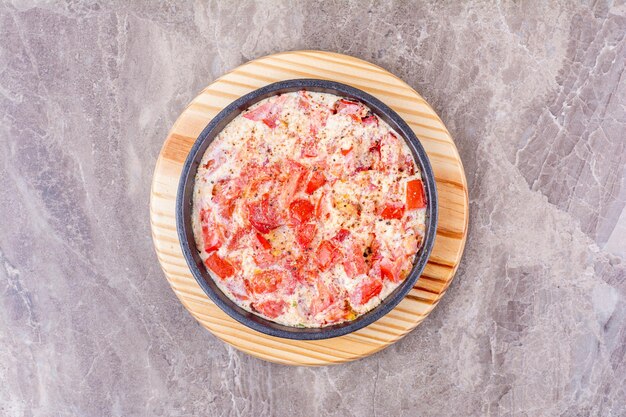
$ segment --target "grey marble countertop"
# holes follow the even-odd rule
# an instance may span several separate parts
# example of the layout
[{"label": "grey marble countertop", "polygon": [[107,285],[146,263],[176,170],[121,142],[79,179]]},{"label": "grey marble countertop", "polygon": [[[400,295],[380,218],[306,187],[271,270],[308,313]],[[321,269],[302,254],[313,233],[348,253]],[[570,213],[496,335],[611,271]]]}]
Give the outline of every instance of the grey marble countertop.
[{"label": "grey marble countertop", "polygon": [[[322,3],[281,1],[181,2],[0,1],[0,225],[0,416],[428,416],[626,416],[626,5],[621,1],[579,5],[566,1],[471,2],[331,1]],[[459,148],[469,181],[471,209],[470,230],[465,255],[453,285],[430,317],[403,340],[376,355],[349,364],[314,369],[279,366],[247,356],[223,344],[195,322],[177,300],[160,269],[152,245],[148,215],[149,192],[154,163],[169,128],[183,108],[207,83],[245,61],[282,50],[319,49],[355,55],[389,69],[424,95],[446,123]]]}]

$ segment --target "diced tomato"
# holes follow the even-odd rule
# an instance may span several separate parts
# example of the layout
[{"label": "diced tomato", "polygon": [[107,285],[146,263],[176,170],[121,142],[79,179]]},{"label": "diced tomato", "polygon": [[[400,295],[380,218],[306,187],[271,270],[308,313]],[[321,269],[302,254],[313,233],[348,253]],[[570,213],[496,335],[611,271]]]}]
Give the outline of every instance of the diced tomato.
[{"label": "diced tomato", "polygon": [[383,285],[381,280],[369,277],[358,284],[354,291],[350,296],[350,301],[355,305],[362,305],[366,303],[381,292]]},{"label": "diced tomato", "polygon": [[366,274],[367,272],[367,265],[363,256],[363,254],[359,248],[355,246],[351,248],[345,256],[345,259],[343,263],[344,269],[346,273],[350,278],[354,278],[359,275]]},{"label": "diced tomato", "polygon": [[378,126],[379,122],[377,116],[371,113],[369,113],[369,114],[362,118],[362,123],[365,125],[369,125]]},{"label": "diced tomato", "polygon": [[333,109],[334,113],[345,114],[353,114],[358,115],[365,107],[359,102],[341,98],[334,103]]},{"label": "diced tomato", "polygon": [[285,169],[290,175],[297,172],[300,173],[306,173],[307,169],[304,165],[296,161],[291,159],[286,159],[283,164],[285,168]]},{"label": "diced tomato", "polygon": [[415,171],[415,163],[413,158],[412,155],[405,155],[402,169],[403,168],[408,175],[414,175]]},{"label": "diced tomato", "polygon": [[297,269],[295,274],[297,281],[303,284],[313,285],[317,280],[319,276],[316,270],[311,267],[304,265]]},{"label": "diced tomato", "polygon": [[343,229],[343,228],[339,230],[333,239],[334,240],[341,242],[343,242],[349,235],[350,237],[350,233],[347,229]]},{"label": "diced tomato", "polygon": [[380,164],[379,169],[384,170],[398,165],[400,156],[400,141],[396,135],[390,132],[381,139],[380,150]]},{"label": "diced tomato", "polygon": [[296,271],[291,271],[290,273],[286,273],[282,282],[280,286],[282,290],[286,295],[290,295],[294,293],[298,284],[297,276]]},{"label": "diced tomato", "polygon": [[208,160],[203,166],[202,164],[202,168],[209,170],[210,169],[214,166],[215,161],[211,159],[212,160]]},{"label": "diced tomato", "polygon": [[248,300],[249,298],[248,294],[248,290],[244,283],[244,281],[236,279],[226,281],[226,286],[237,299],[242,300]]},{"label": "diced tomato", "polygon": [[202,232],[204,244],[204,248],[206,252],[209,252],[217,250],[221,247],[222,244],[220,235],[217,230],[203,225],[202,228]]},{"label": "diced tomato", "polygon": [[282,110],[284,102],[288,98],[284,94],[276,98],[269,101],[253,110],[247,113],[243,114],[243,117],[255,121],[261,121],[269,127],[273,129],[277,126],[278,119]]},{"label": "diced tomato", "polygon": [[252,308],[258,312],[272,319],[282,315],[287,304],[284,300],[268,300],[261,302],[252,304]]},{"label": "diced tomato", "polygon": [[401,219],[404,214],[404,205],[397,203],[387,203],[383,208],[380,214],[382,218],[387,219]]},{"label": "diced tomato", "polygon": [[380,156],[381,145],[381,141],[379,140],[377,141],[375,141],[373,145],[369,147],[369,152],[376,154],[379,156]]},{"label": "diced tomato", "polygon": [[374,237],[370,246],[371,255],[371,259],[374,260],[379,260],[381,257],[381,245],[379,241]]},{"label": "diced tomato", "polygon": [[271,249],[271,245],[269,241],[259,233],[256,233],[256,237],[260,243],[263,248],[268,250]]},{"label": "diced tomato", "polygon": [[242,195],[241,182],[239,179],[224,179],[217,182],[214,186],[212,191],[213,199],[219,207],[219,214],[225,218],[230,219],[236,206],[236,200]]},{"label": "diced tomato", "polygon": [[284,252],[278,260],[278,264],[287,271],[292,271],[294,272],[301,268],[305,265],[306,261],[303,257],[296,256],[289,254],[290,250],[285,254]]},{"label": "diced tomato", "polygon": [[318,170],[317,171],[313,171],[309,180],[306,187],[306,193],[311,194],[313,193],[322,186],[326,183],[326,178],[323,173]]},{"label": "diced tomato", "polygon": [[329,307],[325,314],[324,321],[327,324],[335,323],[343,321],[348,320],[356,316],[348,300],[344,300],[343,304],[341,301],[340,301]]},{"label": "diced tomato", "polygon": [[256,163],[247,163],[242,169],[240,178],[243,183],[247,184],[245,194],[248,196],[258,194],[262,188],[264,193],[266,190],[275,189],[276,187],[277,179],[280,173],[280,169],[277,164],[260,165]]},{"label": "diced tomato", "polygon": [[400,282],[400,270],[402,263],[401,259],[394,262],[384,257],[380,262],[381,275],[383,279],[387,279],[393,282]]},{"label": "diced tomato", "polygon": [[279,199],[282,206],[286,209],[291,201],[301,188],[305,180],[307,171],[305,167],[297,162],[288,159],[285,163],[285,172],[288,177],[282,188]]},{"label": "diced tomato", "polygon": [[317,230],[317,226],[313,223],[308,223],[302,225],[297,228],[296,237],[297,242],[304,248],[308,247],[313,240],[315,236]]},{"label": "diced tomato", "polygon": [[341,255],[337,247],[329,241],[325,240],[320,243],[320,244],[316,252],[316,257],[315,261],[322,271],[329,269],[333,264],[337,262]]},{"label": "diced tomato", "polygon": [[257,249],[252,256],[256,265],[261,268],[268,268],[276,264],[277,260],[272,254],[267,251],[263,249]]},{"label": "diced tomato", "polygon": [[262,165],[255,162],[248,162],[241,170],[241,177],[248,181],[252,181],[254,180],[262,182],[273,179],[280,174],[281,168],[279,164],[275,163]]},{"label": "diced tomato", "polygon": [[421,180],[412,180],[407,182],[406,195],[406,205],[408,210],[417,209],[426,207],[426,200],[423,185]]},{"label": "diced tomato", "polygon": [[325,109],[316,109],[311,112],[310,119],[310,133],[314,136],[316,136],[320,128],[326,126],[327,120],[329,115],[329,111]]},{"label": "diced tomato", "polygon": [[350,147],[346,149],[342,148],[341,147],[341,151],[342,155],[346,156],[348,154],[352,151],[352,146],[350,146]]},{"label": "diced tomato", "polygon": [[242,240],[250,231],[249,227],[245,227],[238,229],[230,238],[229,243],[228,241],[227,247],[229,250],[233,250],[240,249],[242,246]]},{"label": "diced tomato", "polygon": [[344,270],[347,276],[351,278],[354,278],[359,275],[354,263],[350,261],[347,260],[343,262],[343,264]]},{"label": "diced tomato", "polygon": [[330,287],[321,281],[317,281],[316,285],[317,289],[317,296],[312,301],[310,307],[310,314],[315,315],[325,310],[332,305],[335,301],[338,294],[338,290],[334,287]]},{"label": "diced tomato", "polygon": [[372,279],[376,279],[381,280],[382,278],[380,267],[380,260],[374,260],[368,272],[368,276]]},{"label": "diced tomato", "polygon": [[274,204],[270,202],[269,194],[265,194],[260,201],[253,202],[248,204],[248,215],[250,223],[260,232],[265,234],[282,225],[283,223],[279,214]]},{"label": "diced tomato", "polygon": [[314,214],[314,206],[307,200],[299,199],[292,202],[289,207],[290,215],[292,220],[299,224],[307,222]]},{"label": "diced tomato", "polygon": [[220,248],[223,240],[223,236],[220,229],[218,225],[214,222],[211,210],[209,209],[200,209],[200,220],[203,239],[204,247],[205,251],[208,252],[214,251]]},{"label": "diced tomato", "polygon": [[275,292],[285,278],[286,273],[282,271],[272,270],[266,270],[252,276],[249,281],[250,287],[252,291],[256,294],[262,294]]},{"label": "diced tomato", "polygon": [[361,245],[356,243],[353,238],[347,239],[350,235],[348,230],[341,229],[333,239],[335,241],[343,242],[344,253],[343,254],[343,266],[346,273],[350,278],[354,278],[359,275],[367,273],[367,266],[363,254],[363,249]]},{"label": "diced tomato", "polygon": [[206,266],[210,269],[219,277],[223,279],[235,275],[235,269],[233,265],[229,261],[225,260],[218,256],[217,252],[213,252],[205,261]]}]

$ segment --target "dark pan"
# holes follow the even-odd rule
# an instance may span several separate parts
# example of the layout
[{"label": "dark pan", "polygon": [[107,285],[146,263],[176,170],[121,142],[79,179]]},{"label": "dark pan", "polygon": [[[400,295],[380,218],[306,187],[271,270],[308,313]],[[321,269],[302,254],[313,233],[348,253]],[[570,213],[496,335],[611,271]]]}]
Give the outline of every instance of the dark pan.
[{"label": "dark pan", "polygon": [[[416,136],[404,120],[393,110],[376,98],[358,89],[336,82],[314,79],[295,79],[274,83],[251,92],[234,101],[218,114],[205,128],[198,137],[187,158],[182,171],[177,195],[176,208],[177,229],[183,253],[193,275],[208,297],[230,316],[239,322],[250,328],[269,335],[283,338],[303,340],[316,340],[337,337],[353,332],[370,324],[387,314],[406,296],[422,273],[432,249],[436,232],[438,210],[437,197],[434,176],[426,153]],[[366,105],[379,117],[387,123],[405,139],[422,174],[422,178],[428,203],[426,210],[426,228],[423,244],[416,256],[412,270],[402,284],[384,299],[380,305],[352,321],[320,328],[303,328],[281,325],[244,310],[226,296],[216,285],[203,264],[196,247],[191,221],[192,199],[196,173],[200,162],[207,148],[224,127],[238,115],[257,102],[271,96],[300,90],[332,94],[360,101]]]}]

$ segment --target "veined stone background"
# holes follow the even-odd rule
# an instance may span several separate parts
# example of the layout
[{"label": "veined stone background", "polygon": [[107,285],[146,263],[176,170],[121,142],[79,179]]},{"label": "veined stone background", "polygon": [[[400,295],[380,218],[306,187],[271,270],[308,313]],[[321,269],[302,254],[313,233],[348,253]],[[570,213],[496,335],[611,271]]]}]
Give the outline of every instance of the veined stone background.
[{"label": "veined stone background", "polygon": [[[534,416],[626,416],[626,4],[622,1],[411,2],[397,1],[66,1],[1,1],[0,6],[0,410],[2,416]],[[148,214],[149,190],[155,161],[168,130],[186,104],[210,81],[248,60],[278,51],[315,48],[352,55],[376,63],[404,79],[430,102],[447,125],[459,148],[470,186],[471,215],[466,253],[453,285],[435,311],[409,336],[379,354],[345,365],[312,369],[273,365],[237,352],[200,327],[179,303],[161,271],[152,246]]]}]

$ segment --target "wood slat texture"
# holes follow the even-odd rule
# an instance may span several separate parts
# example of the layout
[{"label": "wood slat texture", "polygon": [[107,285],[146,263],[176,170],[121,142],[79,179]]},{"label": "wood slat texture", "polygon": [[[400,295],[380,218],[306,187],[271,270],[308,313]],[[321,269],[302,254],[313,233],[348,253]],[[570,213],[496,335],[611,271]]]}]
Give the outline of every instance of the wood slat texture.
[{"label": "wood slat texture", "polygon": [[[468,216],[468,199],[466,178],[456,147],[445,126],[425,100],[408,85],[387,71],[368,62],[344,55],[317,51],[293,51],[268,56],[244,64],[218,79],[202,91],[181,114],[169,133],[156,164],[152,186],[150,210],[152,233],[158,258],[169,282],[181,302],[199,322],[216,336],[240,350],[268,361],[294,365],[322,365],[340,363],[364,357],[380,350],[398,340],[416,327],[432,310],[443,295],[453,278],[461,258],[467,234]],[[403,117],[414,131],[427,151],[434,170],[439,198],[439,226],[431,257],[422,275],[407,297],[389,314],[364,329],[338,338],[316,341],[294,341],[267,336],[243,326],[225,314],[208,299],[191,274],[182,255],[175,225],[175,203],[177,187],[184,160],[199,133],[220,110],[240,96],[270,83],[293,78],[314,78],[338,81],[361,89],[373,95],[391,107]]]}]

